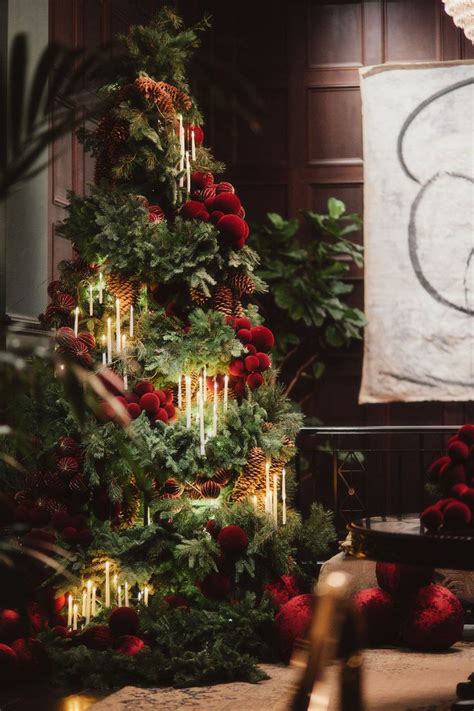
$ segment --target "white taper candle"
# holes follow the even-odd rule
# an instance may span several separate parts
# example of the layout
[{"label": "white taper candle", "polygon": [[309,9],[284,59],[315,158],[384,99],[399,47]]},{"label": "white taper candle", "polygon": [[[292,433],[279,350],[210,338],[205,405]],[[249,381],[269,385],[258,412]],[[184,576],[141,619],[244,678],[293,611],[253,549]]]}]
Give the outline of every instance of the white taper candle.
[{"label": "white taper candle", "polygon": [[112,332],[111,317],[107,318],[107,363],[110,364],[112,363]]},{"label": "white taper candle", "polygon": [[196,153],[195,134],[194,129],[192,129],[191,132],[191,156],[193,161],[197,160],[196,159]]},{"label": "white taper candle", "polygon": [[119,354],[121,350],[121,327],[120,304],[120,299],[116,297],[116,303],[115,301],[116,307],[116,350]]},{"label": "white taper candle", "polygon": [[91,282],[89,285],[89,315],[92,316],[93,316],[93,287]]},{"label": "white taper candle", "polygon": [[226,374],[224,377],[224,413],[227,412],[228,406],[228,394],[229,376]]},{"label": "white taper candle", "polygon": [[105,607],[110,607],[110,562],[106,560],[105,565],[105,592],[104,596],[105,600]]},{"label": "white taper candle", "polygon": [[77,338],[78,333],[79,321],[79,307],[77,307],[75,308],[74,317],[74,333]]},{"label": "white taper candle", "polygon": [[72,594],[68,594],[68,613],[67,624],[68,628],[72,628],[73,614],[73,599]]},{"label": "white taper candle", "polygon": [[178,408],[181,409],[182,407],[182,377],[183,376],[179,375],[178,382]]},{"label": "white taper candle", "polygon": [[191,429],[191,377],[187,375],[185,378],[185,385],[186,407],[186,425],[187,429]]},{"label": "white taper candle", "polygon": [[99,304],[102,304],[103,302],[103,290],[104,286],[103,281],[103,276],[102,272],[99,272]]},{"label": "white taper candle", "polygon": [[273,479],[273,516],[275,524],[278,525],[278,478],[277,474],[274,474]]},{"label": "white taper candle", "polygon": [[286,526],[286,513],[287,515],[286,506],[286,470],[283,466],[282,473],[282,491],[281,495],[282,501],[282,524]]},{"label": "white taper candle", "polygon": [[129,335],[132,339],[134,335],[134,309],[133,305],[130,305],[129,324]]},{"label": "white taper candle", "polygon": [[218,401],[218,385],[217,380],[218,379],[214,378],[213,385],[213,436],[217,436],[218,413],[218,407],[217,409]]},{"label": "white taper candle", "polygon": [[73,610],[73,622],[72,627],[73,631],[77,631],[78,625],[78,605],[74,603]]}]

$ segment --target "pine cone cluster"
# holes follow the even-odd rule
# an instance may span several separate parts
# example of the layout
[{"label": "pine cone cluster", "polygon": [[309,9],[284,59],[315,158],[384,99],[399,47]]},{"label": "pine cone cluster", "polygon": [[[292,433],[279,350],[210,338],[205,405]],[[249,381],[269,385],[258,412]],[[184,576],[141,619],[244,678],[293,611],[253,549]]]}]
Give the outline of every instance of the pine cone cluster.
[{"label": "pine cone cluster", "polygon": [[112,172],[122,153],[123,145],[129,137],[129,129],[125,122],[114,119],[110,114],[100,118],[96,131],[96,135],[99,139],[102,147],[96,158],[94,178],[96,184],[104,180],[113,182],[113,177]]},{"label": "pine cone cluster", "polygon": [[190,297],[191,299],[196,305],[201,306],[205,304],[208,300],[208,297],[204,293],[200,287],[191,287],[189,291]]},{"label": "pine cone cluster", "polygon": [[114,297],[120,299],[120,305],[121,311],[128,311],[131,305],[135,305],[137,300],[140,288],[139,284],[129,280],[115,273],[108,273],[106,276],[106,288]]},{"label": "pine cone cluster", "polygon": [[212,305],[213,309],[226,315],[227,316],[233,316],[234,304],[234,299],[232,291],[228,286],[218,285],[214,291],[212,299]]},{"label": "pine cone cluster", "polygon": [[176,87],[162,81],[156,81],[146,76],[140,76],[134,80],[134,86],[144,98],[153,103],[162,115],[167,119],[174,118],[178,109],[190,110],[192,106],[191,99],[183,92]]},{"label": "pine cone cluster", "polygon": [[265,491],[266,481],[265,465],[266,459],[262,449],[255,447],[250,450],[246,465],[243,471],[238,477],[233,489],[231,496],[231,501],[241,501],[258,492]]},{"label": "pine cone cluster", "polygon": [[230,276],[228,282],[229,287],[239,296],[252,294],[255,290],[255,284],[252,278],[244,272],[240,271],[234,271]]}]

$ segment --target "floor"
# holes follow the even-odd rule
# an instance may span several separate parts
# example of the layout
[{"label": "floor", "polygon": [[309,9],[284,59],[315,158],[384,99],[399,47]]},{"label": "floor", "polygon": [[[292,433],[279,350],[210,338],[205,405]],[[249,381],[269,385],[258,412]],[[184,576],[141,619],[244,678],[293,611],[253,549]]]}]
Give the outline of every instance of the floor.
[{"label": "floor", "polygon": [[[474,668],[474,644],[460,643],[447,652],[440,654],[426,654],[387,649],[370,650],[365,653],[364,676],[366,711],[448,711],[455,697],[456,682],[465,680]],[[159,709],[166,711],[267,711],[286,711],[295,672],[287,666],[263,666],[272,679],[256,685],[237,683],[217,686],[179,690],[171,689],[143,689],[127,687],[91,706],[92,711],[148,711]],[[335,667],[328,675],[328,683],[334,690],[338,687]],[[336,711],[338,706],[336,695],[330,708]]]}]

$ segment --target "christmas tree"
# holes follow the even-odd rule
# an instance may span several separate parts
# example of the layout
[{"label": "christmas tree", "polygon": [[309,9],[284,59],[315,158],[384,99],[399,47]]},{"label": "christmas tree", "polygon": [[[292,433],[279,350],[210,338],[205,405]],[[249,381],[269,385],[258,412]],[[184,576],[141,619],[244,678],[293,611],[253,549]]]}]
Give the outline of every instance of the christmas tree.
[{"label": "christmas tree", "polygon": [[[302,420],[279,386],[271,355],[275,340],[250,299],[267,287],[254,273],[259,256],[246,245],[249,231],[244,208],[233,185],[218,178],[224,168],[204,145],[203,121],[186,82],[186,69],[207,21],[187,29],[173,10],[164,9],[148,27],[134,26],[121,40],[125,48],[112,82],[99,91],[106,107],[95,128],[82,132],[82,139],[95,158],[95,183],[85,198],[70,193],[68,215],[57,230],[74,245],[74,257],[60,265],[60,278],[49,285],[50,303],[40,320],[55,333],[55,370],[41,364],[37,377],[41,398],[23,397],[22,424],[30,430],[36,446],[21,460],[29,475],[18,478],[14,513],[24,544],[40,551],[57,544],[66,552],[66,570],[53,573],[41,560],[33,566],[38,596],[28,606],[29,631],[20,613],[8,608],[0,613],[0,639],[32,673],[42,673],[44,648],[57,680],[107,686],[133,682],[187,684],[263,677],[254,662],[276,657],[272,626],[276,609],[295,595],[309,590],[318,558],[335,536],[330,515],[317,506],[305,524],[292,508],[294,440]],[[77,365],[95,375],[93,408],[79,419],[62,391],[62,373]]]}]

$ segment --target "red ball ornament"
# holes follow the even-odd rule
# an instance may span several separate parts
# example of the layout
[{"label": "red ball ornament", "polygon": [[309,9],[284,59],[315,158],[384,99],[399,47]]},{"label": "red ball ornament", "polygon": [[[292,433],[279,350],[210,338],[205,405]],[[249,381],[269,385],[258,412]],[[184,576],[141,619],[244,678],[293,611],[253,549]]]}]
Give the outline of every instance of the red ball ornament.
[{"label": "red ball ornament", "polygon": [[257,354],[257,350],[255,346],[251,343],[248,343],[244,345],[244,349],[251,355],[255,355]]},{"label": "red ball ornament", "polygon": [[93,334],[88,331],[78,333],[78,340],[84,344],[88,350],[92,350],[96,345],[96,340]]},{"label": "red ball ornament", "polygon": [[439,507],[433,506],[428,506],[422,513],[420,518],[424,526],[430,531],[435,531],[442,525],[444,518],[443,512],[441,511]]},{"label": "red ball ornament", "polygon": [[271,366],[271,362],[269,357],[266,353],[262,353],[258,352],[255,354],[259,361],[259,366],[260,370],[266,370]]},{"label": "red ball ornament", "polygon": [[407,565],[394,563],[377,562],[376,570],[377,581],[381,589],[396,596],[403,596],[417,588],[427,585],[431,582],[433,574],[433,569],[428,567]]},{"label": "red ball ornament", "polygon": [[473,516],[474,514],[474,487],[470,486],[472,487],[466,487],[461,497],[462,501],[470,507],[473,511]]},{"label": "red ball ornament", "polygon": [[243,379],[233,379],[232,384],[232,388],[236,396],[237,397],[241,397],[244,395],[245,391],[245,380]]},{"label": "red ball ornament", "polygon": [[151,393],[154,391],[154,387],[152,383],[151,382],[146,380],[143,380],[138,382],[135,386],[134,390],[137,395],[141,396],[147,393]]},{"label": "red ball ornament", "polygon": [[221,181],[220,183],[216,184],[216,191],[217,193],[221,193],[226,192],[235,193],[235,189],[233,185],[230,183],[226,181]]},{"label": "red ball ornament", "polygon": [[214,519],[209,519],[205,525],[205,529],[213,538],[217,538],[218,535],[221,529],[221,528],[216,522]]},{"label": "red ball ornament", "polygon": [[268,583],[264,586],[264,589],[274,605],[279,608],[280,608],[295,596],[302,594],[300,582],[296,576],[283,575],[275,581]]},{"label": "red ball ornament", "polygon": [[465,443],[469,445],[474,445],[474,424],[466,424],[461,427],[457,433],[458,439]]},{"label": "red ball ornament", "polygon": [[87,648],[97,650],[105,650],[111,647],[112,643],[112,635],[108,626],[104,624],[86,628],[84,632],[75,639],[78,644],[84,644]]},{"label": "red ball ornament", "polygon": [[68,526],[61,531],[61,536],[63,540],[67,543],[71,545],[78,543],[79,531],[78,533],[77,529],[71,526]]},{"label": "red ball ornament", "polygon": [[209,221],[209,213],[205,206],[200,201],[190,200],[183,205],[180,211],[180,216],[186,219],[198,219],[204,221]]},{"label": "red ball ornament", "polygon": [[453,486],[459,483],[466,483],[466,478],[464,466],[460,463],[456,464],[450,462],[449,464],[446,464],[441,467],[439,475],[439,482],[443,489],[443,490],[447,492],[451,490]]},{"label": "red ball ornament", "polygon": [[207,575],[198,585],[202,593],[206,598],[217,601],[222,600],[227,596],[231,589],[231,581],[229,577],[221,573],[215,573],[215,572]]},{"label": "red ball ornament", "polygon": [[135,609],[128,607],[117,607],[110,613],[108,624],[112,635],[116,637],[124,635],[135,635],[139,628],[139,619]]},{"label": "red ball ornament", "polygon": [[254,355],[249,355],[244,358],[245,367],[248,372],[252,373],[260,369],[260,362],[258,358]]},{"label": "red ball ornament", "polygon": [[79,468],[79,462],[77,458],[69,456],[70,457],[62,457],[58,459],[56,465],[58,470],[63,474],[68,475],[72,475],[78,472]]},{"label": "red ball ornament", "polygon": [[175,418],[176,414],[176,409],[174,405],[170,403],[169,404],[167,403],[164,408],[168,416],[168,419],[171,420]]},{"label": "red ball ornament", "polygon": [[295,644],[297,640],[305,637],[309,629],[312,617],[313,609],[313,598],[311,594],[302,594],[294,597],[282,606],[275,619],[275,624],[278,646],[281,656],[285,661],[289,661]]},{"label": "red ball ornament", "polygon": [[193,126],[192,129],[194,132],[195,145],[200,146],[203,144],[204,138],[204,132],[201,126]]},{"label": "red ball ornament", "polygon": [[451,463],[450,457],[446,455],[438,458],[429,466],[427,474],[430,481],[437,482],[439,478],[441,468]]},{"label": "red ball ornament", "polygon": [[191,180],[192,186],[194,190],[201,190],[214,184],[214,180],[213,176],[210,172],[198,171],[193,171],[191,174]]},{"label": "red ball ornament", "polygon": [[153,415],[157,413],[160,408],[160,401],[155,393],[147,393],[142,395],[140,399],[140,403],[141,408],[145,410],[149,415]]},{"label": "red ball ornament", "polygon": [[166,409],[160,407],[158,410],[154,419],[155,422],[159,421],[164,423],[166,424],[170,418]]},{"label": "red ball ornament", "polygon": [[150,222],[161,222],[164,220],[165,216],[164,210],[158,205],[148,205],[147,209],[148,211],[148,218]]},{"label": "red ball ornament", "polygon": [[159,398],[161,406],[166,404],[166,395],[164,391],[162,390],[154,390],[154,394]]},{"label": "red ball ornament", "polygon": [[10,684],[14,681],[17,670],[18,660],[16,652],[8,645],[0,643],[0,683],[4,686]]},{"label": "red ball ornament", "polygon": [[251,330],[247,329],[240,329],[238,330],[237,331],[237,336],[240,341],[245,344],[251,343],[252,339],[252,335]]},{"label": "red ball ornament", "polygon": [[246,532],[238,525],[228,525],[221,529],[218,535],[217,540],[222,552],[227,556],[234,558],[242,556],[247,549],[249,542]]},{"label": "red ball ornament", "polygon": [[80,452],[80,446],[74,439],[70,437],[65,436],[60,438],[57,442],[56,447],[57,452],[62,456],[79,456]]},{"label": "red ball ornament", "polygon": [[274,345],[274,336],[271,330],[264,326],[256,326],[251,328],[252,343],[256,346],[258,350],[266,353],[272,349]]},{"label": "red ball ornament", "polygon": [[241,208],[241,202],[239,198],[234,194],[230,192],[222,192],[215,197],[212,204],[212,210],[217,210],[221,211],[225,214],[229,214],[238,215]]},{"label": "red ball ornament", "polygon": [[183,595],[179,593],[168,595],[163,598],[163,601],[172,609],[178,609],[183,608],[189,610],[190,608],[190,604],[187,598]]},{"label": "red ball ornament", "polygon": [[86,548],[92,543],[94,537],[91,529],[87,528],[77,533],[77,543],[82,546]]},{"label": "red ball ornament", "polygon": [[449,503],[444,510],[444,527],[450,530],[455,530],[464,528],[472,521],[472,514],[470,508],[464,503],[460,501],[454,501]]},{"label": "red ball ornament", "polygon": [[139,404],[135,403],[132,402],[127,405],[127,410],[129,414],[132,419],[136,419],[141,414],[142,410],[141,406]]},{"label": "red ball ornament", "polygon": [[225,214],[219,221],[216,226],[221,235],[222,241],[227,245],[235,249],[241,249],[244,245],[249,233],[249,229],[247,223],[241,218],[236,215],[230,214]]},{"label": "red ball ornament", "polygon": [[245,329],[250,330],[251,328],[251,320],[246,317],[241,317],[236,319],[234,328],[238,331],[241,329]]},{"label": "red ball ornament", "polygon": [[16,654],[20,672],[24,675],[28,675],[32,677],[37,677],[46,671],[48,664],[48,659],[42,643],[38,640],[31,638],[20,638],[11,643],[11,648]]},{"label": "red ball ornament", "polygon": [[252,373],[246,377],[246,383],[252,391],[260,387],[263,383],[263,377],[261,373],[255,372],[257,373]]},{"label": "red ball ornament", "polygon": [[423,587],[416,591],[410,601],[406,616],[403,622],[401,632],[402,640],[406,645],[415,649],[439,651],[450,647],[462,638],[464,619],[462,605],[454,594],[446,588],[436,584]]},{"label": "red ball ornament", "polygon": [[230,363],[229,368],[229,374],[236,377],[241,377],[245,371],[245,367],[244,363],[242,359],[236,359]]},{"label": "red ball ornament", "polygon": [[219,210],[215,210],[210,213],[210,222],[215,225],[217,225],[217,224],[224,215],[224,212],[223,212]]},{"label": "red ball ornament", "polygon": [[114,645],[115,652],[128,656],[135,656],[146,647],[144,641],[138,637],[134,635],[123,635],[117,639]]},{"label": "red ball ornament", "polygon": [[16,610],[10,609],[3,609],[0,613],[0,640],[3,642],[9,642],[21,636],[23,632],[23,626],[20,614]]},{"label": "red ball ornament", "polygon": [[460,462],[465,460],[469,457],[470,448],[464,441],[456,440],[449,445],[448,449],[448,453],[453,462]]},{"label": "red ball ornament", "polygon": [[395,601],[391,594],[379,588],[370,588],[359,591],[354,597],[353,601],[354,605],[360,612],[364,620],[367,638],[370,646],[376,646],[382,644],[392,643],[396,640],[398,629],[398,622],[396,614]]}]

